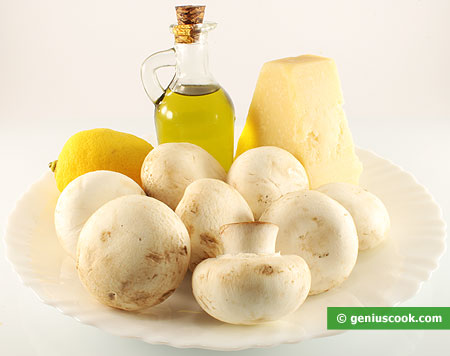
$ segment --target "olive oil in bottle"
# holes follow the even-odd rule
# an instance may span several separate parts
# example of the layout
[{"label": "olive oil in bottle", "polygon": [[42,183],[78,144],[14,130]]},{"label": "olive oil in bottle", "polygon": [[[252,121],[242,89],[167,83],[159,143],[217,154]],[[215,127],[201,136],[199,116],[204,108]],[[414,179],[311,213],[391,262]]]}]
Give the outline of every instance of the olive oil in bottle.
[{"label": "olive oil in bottle", "polygon": [[155,107],[155,122],[159,143],[174,142],[190,142],[203,148],[216,158],[227,171],[230,167],[233,159],[234,121],[234,110],[230,98],[224,90],[217,86],[206,86],[186,85],[181,93],[167,90]]},{"label": "olive oil in bottle", "polygon": [[[155,122],[158,140],[159,144],[171,142],[187,142],[195,144],[203,148],[216,158],[227,171],[231,165],[233,159],[234,145],[234,107],[230,98],[223,88],[216,82],[209,70],[208,62],[207,39],[207,33],[216,27],[215,23],[203,22],[204,6],[178,6],[177,11],[178,24],[170,26],[175,36],[175,43],[174,48],[151,55],[143,64],[141,74],[143,83],[147,93],[155,105]],[[156,75],[156,69],[167,66],[175,66],[175,75],[167,89],[162,88]]]}]

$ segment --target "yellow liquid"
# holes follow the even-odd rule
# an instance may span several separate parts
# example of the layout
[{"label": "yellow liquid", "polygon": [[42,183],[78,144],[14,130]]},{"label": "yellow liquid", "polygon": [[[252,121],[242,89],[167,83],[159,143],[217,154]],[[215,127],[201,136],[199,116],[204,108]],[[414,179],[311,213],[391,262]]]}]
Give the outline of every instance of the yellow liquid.
[{"label": "yellow liquid", "polygon": [[230,167],[233,159],[234,141],[234,107],[227,93],[221,88],[217,86],[200,86],[192,85],[183,87],[175,92],[168,89],[155,106],[155,122],[159,144],[170,142],[187,142],[195,144],[203,148],[216,158],[227,172]]}]

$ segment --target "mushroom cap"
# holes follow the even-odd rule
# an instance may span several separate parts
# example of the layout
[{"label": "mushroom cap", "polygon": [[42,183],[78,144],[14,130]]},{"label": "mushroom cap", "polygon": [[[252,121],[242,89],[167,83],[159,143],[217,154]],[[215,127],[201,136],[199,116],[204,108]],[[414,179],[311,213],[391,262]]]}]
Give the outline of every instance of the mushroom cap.
[{"label": "mushroom cap", "polygon": [[165,203],[174,210],[181,199],[187,186],[191,183],[198,179],[205,178],[212,178],[222,180],[226,180],[226,172],[217,160],[205,150],[200,147],[190,143],[164,143],[154,148],[147,156],[144,161],[141,172],[141,180],[146,194],[159,200]]},{"label": "mushroom cap", "polygon": [[233,163],[227,175],[227,182],[241,193],[241,194],[248,203],[254,214],[255,219],[258,219],[263,212],[271,203],[287,193],[310,188],[308,178],[305,170],[301,163],[289,152],[278,147],[270,146],[262,146],[247,151],[240,155]]},{"label": "mushroom cap", "polygon": [[127,310],[135,310],[144,309],[160,303],[170,296],[182,281],[187,270],[190,256],[190,246],[188,232],[178,216],[165,204],[147,196],[129,195],[112,200],[105,204],[90,217],[81,231],[77,253],[77,269],[81,281],[88,291],[101,302],[112,307]]},{"label": "mushroom cap", "polygon": [[279,231],[276,244],[276,250],[288,255],[295,254],[304,258],[310,269],[312,278],[310,295],[326,291],[342,283],[350,274],[356,262],[358,250],[358,238],[353,220],[349,212],[337,202],[324,194],[316,191],[307,190],[289,193],[274,202],[262,215],[260,220],[273,223],[279,226]]},{"label": "mushroom cap", "polygon": [[76,258],[77,245],[80,232],[82,228],[88,219],[96,210],[109,201],[121,196],[128,195],[145,195],[144,191],[134,180],[123,174],[111,171],[100,170],[87,173],[78,177],[68,184],[59,197],[55,210],[54,216],[56,233],[62,246],[71,257]]},{"label": "mushroom cap", "polygon": [[217,258],[205,260],[199,264],[193,273],[192,282],[194,296],[202,309],[215,318],[224,322],[235,324],[256,324],[279,319],[293,312],[304,302],[310,289],[311,277],[309,269],[305,261],[300,256],[283,256],[275,254],[267,255],[244,254],[236,255],[223,255]]},{"label": "mushroom cap", "polygon": [[189,185],[186,189],[183,197],[176,209],[176,213],[181,219],[189,232],[191,243],[192,254],[189,268],[193,270],[198,263],[207,258],[215,257],[223,253],[223,245],[220,235],[220,227],[223,225],[236,222],[244,222],[253,221],[253,215],[251,210],[244,198],[232,187],[224,182],[216,179],[205,178],[197,180]]},{"label": "mushroom cap", "polygon": [[390,227],[390,220],[388,212],[382,201],[378,197],[359,186],[348,183],[339,183],[331,183],[321,186],[317,190],[325,194],[335,200],[347,209],[351,215],[354,221],[356,227],[359,240],[359,250],[363,250],[375,247],[384,240]]}]

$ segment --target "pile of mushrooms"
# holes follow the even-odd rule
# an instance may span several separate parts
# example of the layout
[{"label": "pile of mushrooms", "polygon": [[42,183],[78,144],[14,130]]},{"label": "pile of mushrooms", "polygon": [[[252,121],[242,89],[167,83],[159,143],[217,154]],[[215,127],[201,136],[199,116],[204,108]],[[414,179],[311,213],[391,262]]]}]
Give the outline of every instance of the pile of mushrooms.
[{"label": "pile of mushrooms", "polygon": [[302,164],[290,153],[278,147],[260,147],[249,150],[236,159],[227,174],[216,160],[202,148],[188,143],[169,143],[159,145],[148,154],[142,166],[142,188],[128,178],[118,173],[105,171],[91,172],[76,179],[61,193],[55,213],[55,224],[58,237],[66,251],[76,259],[78,274],[83,285],[101,303],[124,310],[138,310],[148,308],[166,300],[182,282],[189,268],[192,272],[192,288],[194,297],[205,312],[221,321],[234,324],[254,324],[277,320],[297,310],[309,296],[325,292],[343,283],[349,276],[356,263],[358,251],[375,247],[385,239],[390,226],[389,215],[380,199],[358,186],[346,183],[331,183],[314,190],[309,190],[308,176]]}]

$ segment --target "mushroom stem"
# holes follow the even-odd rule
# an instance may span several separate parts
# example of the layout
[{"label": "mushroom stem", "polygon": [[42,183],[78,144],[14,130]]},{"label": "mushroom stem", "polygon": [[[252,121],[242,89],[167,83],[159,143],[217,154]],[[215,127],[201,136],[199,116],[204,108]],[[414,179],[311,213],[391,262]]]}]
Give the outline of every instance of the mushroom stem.
[{"label": "mushroom stem", "polygon": [[271,254],[275,253],[275,245],[277,234],[279,229],[277,225],[271,223],[261,222],[242,222],[223,225],[220,229],[220,234],[223,242],[225,254],[251,253],[258,254]]}]

